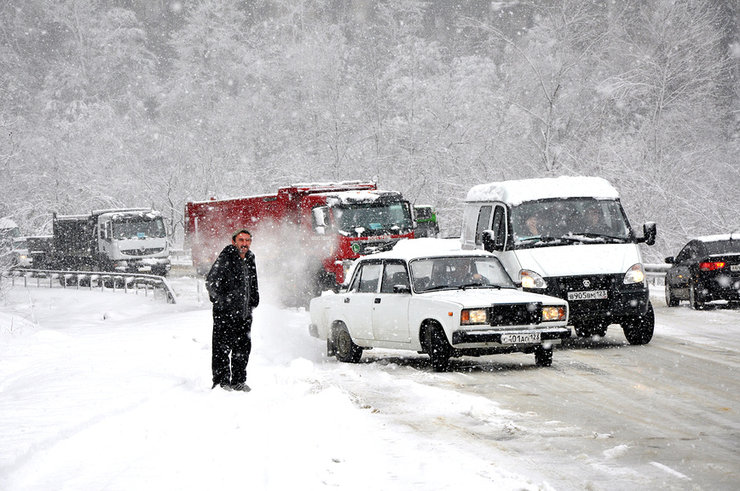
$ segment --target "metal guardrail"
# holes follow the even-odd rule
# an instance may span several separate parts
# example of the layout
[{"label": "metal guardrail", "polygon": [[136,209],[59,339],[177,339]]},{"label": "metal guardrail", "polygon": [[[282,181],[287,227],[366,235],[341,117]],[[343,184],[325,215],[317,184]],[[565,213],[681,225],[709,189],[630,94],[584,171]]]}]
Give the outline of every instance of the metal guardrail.
[{"label": "metal guardrail", "polygon": [[176,303],[174,292],[164,277],[149,274],[78,271],[43,270],[20,268],[15,268],[1,273],[10,278],[11,284],[15,285],[16,281],[23,281],[23,285],[27,287],[31,283],[35,282],[37,287],[46,286],[53,288],[56,284],[63,288],[80,288],[107,290],[128,292],[132,291],[138,294],[142,289],[146,297],[151,290],[153,296],[159,289],[168,303]]},{"label": "metal guardrail", "polygon": [[665,277],[666,271],[670,268],[670,264],[644,264],[644,267],[648,283],[657,286],[661,286],[661,287],[665,285]]}]

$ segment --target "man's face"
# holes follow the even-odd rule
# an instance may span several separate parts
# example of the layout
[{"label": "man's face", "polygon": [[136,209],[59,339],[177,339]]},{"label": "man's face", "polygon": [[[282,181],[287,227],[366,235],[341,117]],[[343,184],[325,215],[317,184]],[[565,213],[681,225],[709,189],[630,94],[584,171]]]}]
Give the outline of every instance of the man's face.
[{"label": "man's face", "polygon": [[246,233],[239,233],[233,241],[233,245],[237,247],[240,257],[244,258],[249,250],[251,243],[252,239],[250,235]]}]

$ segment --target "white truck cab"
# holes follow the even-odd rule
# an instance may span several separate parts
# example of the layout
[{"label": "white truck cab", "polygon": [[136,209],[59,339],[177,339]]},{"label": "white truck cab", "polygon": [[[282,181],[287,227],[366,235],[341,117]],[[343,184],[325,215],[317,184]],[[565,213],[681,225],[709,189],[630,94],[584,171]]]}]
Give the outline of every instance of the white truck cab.
[{"label": "white truck cab", "polygon": [[500,260],[509,274],[524,290],[559,297],[570,302],[570,321],[578,336],[604,336],[609,325],[615,323],[621,325],[630,344],[645,344],[653,337],[654,317],[638,243],[654,244],[657,229],[654,223],[644,223],[641,237],[636,235],[623,210],[617,190],[605,179],[594,177],[559,177],[507,181],[478,185],[471,188],[465,200],[461,241],[463,249],[484,249],[494,253]]}]

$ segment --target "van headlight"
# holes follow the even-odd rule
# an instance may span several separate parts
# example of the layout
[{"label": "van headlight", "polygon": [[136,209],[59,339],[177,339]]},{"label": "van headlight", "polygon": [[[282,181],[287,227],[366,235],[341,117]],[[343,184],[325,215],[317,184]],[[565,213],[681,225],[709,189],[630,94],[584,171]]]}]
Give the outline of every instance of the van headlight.
[{"label": "van headlight", "polygon": [[487,309],[483,308],[477,309],[463,309],[461,313],[461,325],[486,324],[488,323],[487,316]]},{"label": "van headlight", "polygon": [[640,262],[630,267],[625,274],[623,281],[624,284],[632,284],[643,283],[645,280],[645,275],[643,266]]},{"label": "van headlight", "polygon": [[564,321],[566,318],[566,306],[542,306],[542,322],[555,321]]},{"label": "van headlight", "polygon": [[547,284],[543,277],[537,273],[531,270],[524,269],[519,272],[519,280],[523,288],[534,289],[545,289],[547,286]]}]

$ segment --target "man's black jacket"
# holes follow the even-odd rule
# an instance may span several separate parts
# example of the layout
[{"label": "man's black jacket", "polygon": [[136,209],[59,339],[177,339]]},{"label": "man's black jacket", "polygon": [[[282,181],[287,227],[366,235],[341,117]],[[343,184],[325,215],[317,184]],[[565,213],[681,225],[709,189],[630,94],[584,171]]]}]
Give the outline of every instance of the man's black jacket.
[{"label": "man's black jacket", "polygon": [[227,315],[234,319],[247,319],[251,317],[251,312],[259,303],[259,297],[257,275],[254,254],[249,250],[244,261],[240,258],[237,247],[229,244],[220,254],[212,266],[206,278],[206,287],[209,293],[210,299],[213,303],[214,313]]}]

